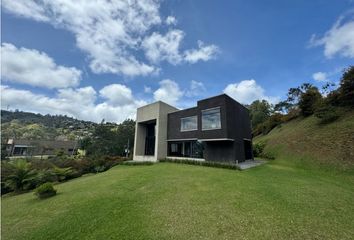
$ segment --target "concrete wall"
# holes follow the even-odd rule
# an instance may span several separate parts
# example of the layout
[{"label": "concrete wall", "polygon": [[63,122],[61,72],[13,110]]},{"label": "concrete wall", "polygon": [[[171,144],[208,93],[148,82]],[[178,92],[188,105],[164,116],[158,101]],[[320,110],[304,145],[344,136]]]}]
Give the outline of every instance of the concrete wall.
[{"label": "concrete wall", "polygon": [[[178,110],[178,109],[163,102],[160,101],[147,105],[137,109],[137,114],[135,135],[133,160],[140,161],[156,161],[167,156],[167,114],[173,112]],[[156,120],[155,145],[155,149],[154,156],[144,156],[145,149],[145,145],[146,129],[144,123],[152,122]]]}]

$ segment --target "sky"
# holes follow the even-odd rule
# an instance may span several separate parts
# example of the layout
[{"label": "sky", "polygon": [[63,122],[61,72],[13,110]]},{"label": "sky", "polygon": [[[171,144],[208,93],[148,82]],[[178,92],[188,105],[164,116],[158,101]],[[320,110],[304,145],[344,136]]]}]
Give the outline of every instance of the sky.
[{"label": "sky", "polygon": [[124,0],[109,1],[105,0],[88,1],[82,0],[3,0],[1,11],[1,109],[28,111],[45,114],[60,114],[97,122],[106,121],[119,123],[128,118],[135,118],[136,108],[160,100],[182,109],[195,106],[198,100],[225,93],[241,103],[248,104],[257,99],[264,99],[274,104],[284,98],[288,89],[308,82],[320,87],[329,81],[338,82],[343,69],[353,64],[354,52],[354,0],[296,0],[291,1],[269,0],[220,0],[216,1],[196,0]]}]

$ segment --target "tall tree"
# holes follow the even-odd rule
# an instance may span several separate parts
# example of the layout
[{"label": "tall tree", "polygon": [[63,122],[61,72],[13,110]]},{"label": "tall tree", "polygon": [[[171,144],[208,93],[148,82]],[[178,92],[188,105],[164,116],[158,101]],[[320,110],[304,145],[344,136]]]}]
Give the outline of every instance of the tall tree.
[{"label": "tall tree", "polygon": [[318,103],[320,99],[321,101],[322,96],[317,88],[313,86],[310,86],[306,91],[301,93],[298,105],[299,105],[300,110],[302,115],[305,116],[309,116],[313,114],[315,110],[317,102]]},{"label": "tall tree", "polygon": [[272,110],[272,106],[265,100],[259,101],[261,100],[257,100],[253,102],[252,102],[250,106],[249,105],[250,115],[253,128],[254,127],[258,126],[258,125],[263,123],[270,117]]},{"label": "tall tree", "polygon": [[345,70],[341,78],[341,80],[339,90],[339,98],[341,105],[348,106],[354,106],[354,66],[351,66],[346,69]]},{"label": "tall tree", "polygon": [[88,155],[104,155],[111,156],[124,155],[125,149],[129,147],[129,152],[133,147],[134,143],[135,121],[130,119],[128,119],[117,125],[109,123],[102,123],[97,126],[96,127],[91,137],[87,137],[81,140],[81,148],[85,149]]}]

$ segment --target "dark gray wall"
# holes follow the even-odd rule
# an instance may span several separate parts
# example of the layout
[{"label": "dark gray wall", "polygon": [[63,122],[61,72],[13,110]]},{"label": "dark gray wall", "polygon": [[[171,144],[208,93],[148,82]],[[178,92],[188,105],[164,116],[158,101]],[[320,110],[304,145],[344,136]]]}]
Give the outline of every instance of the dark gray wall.
[{"label": "dark gray wall", "polygon": [[[234,141],[225,141],[205,142],[204,158],[209,161],[221,161],[234,162],[237,160],[240,162],[245,160],[244,146],[243,139],[251,139],[251,124],[248,109],[225,94],[223,94],[218,96],[198,101],[197,107],[192,108],[179,111],[168,114],[168,139],[185,139],[196,138],[201,140],[214,139],[231,139]],[[201,130],[202,123],[201,122],[202,110],[216,107],[220,107],[221,113],[221,129],[209,130]],[[182,132],[180,131],[181,123],[181,118],[198,115],[198,130]]]}]

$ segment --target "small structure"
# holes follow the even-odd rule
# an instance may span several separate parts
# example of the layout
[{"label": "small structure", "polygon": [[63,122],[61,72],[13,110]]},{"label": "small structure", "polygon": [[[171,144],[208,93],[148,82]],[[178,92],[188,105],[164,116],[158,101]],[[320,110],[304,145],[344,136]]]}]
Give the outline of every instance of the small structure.
[{"label": "small structure", "polygon": [[192,108],[181,110],[160,101],[141,107],[137,109],[137,115],[135,135],[134,154],[133,159],[137,161],[155,161],[165,158],[179,158],[205,161],[215,161],[235,164],[249,160],[253,160],[251,125],[248,109],[227,95],[223,94],[221,95],[198,101],[197,106]]},{"label": "small structure", "polygon": [[39,140],[15,139],[9,139],[7,143],[6,149],[9,156],[27,156],[50,155],[54,155],[59,152],[63,152],[65,154],[71,155],[77,152],[78,145],[77,141],[73,141]]}]

